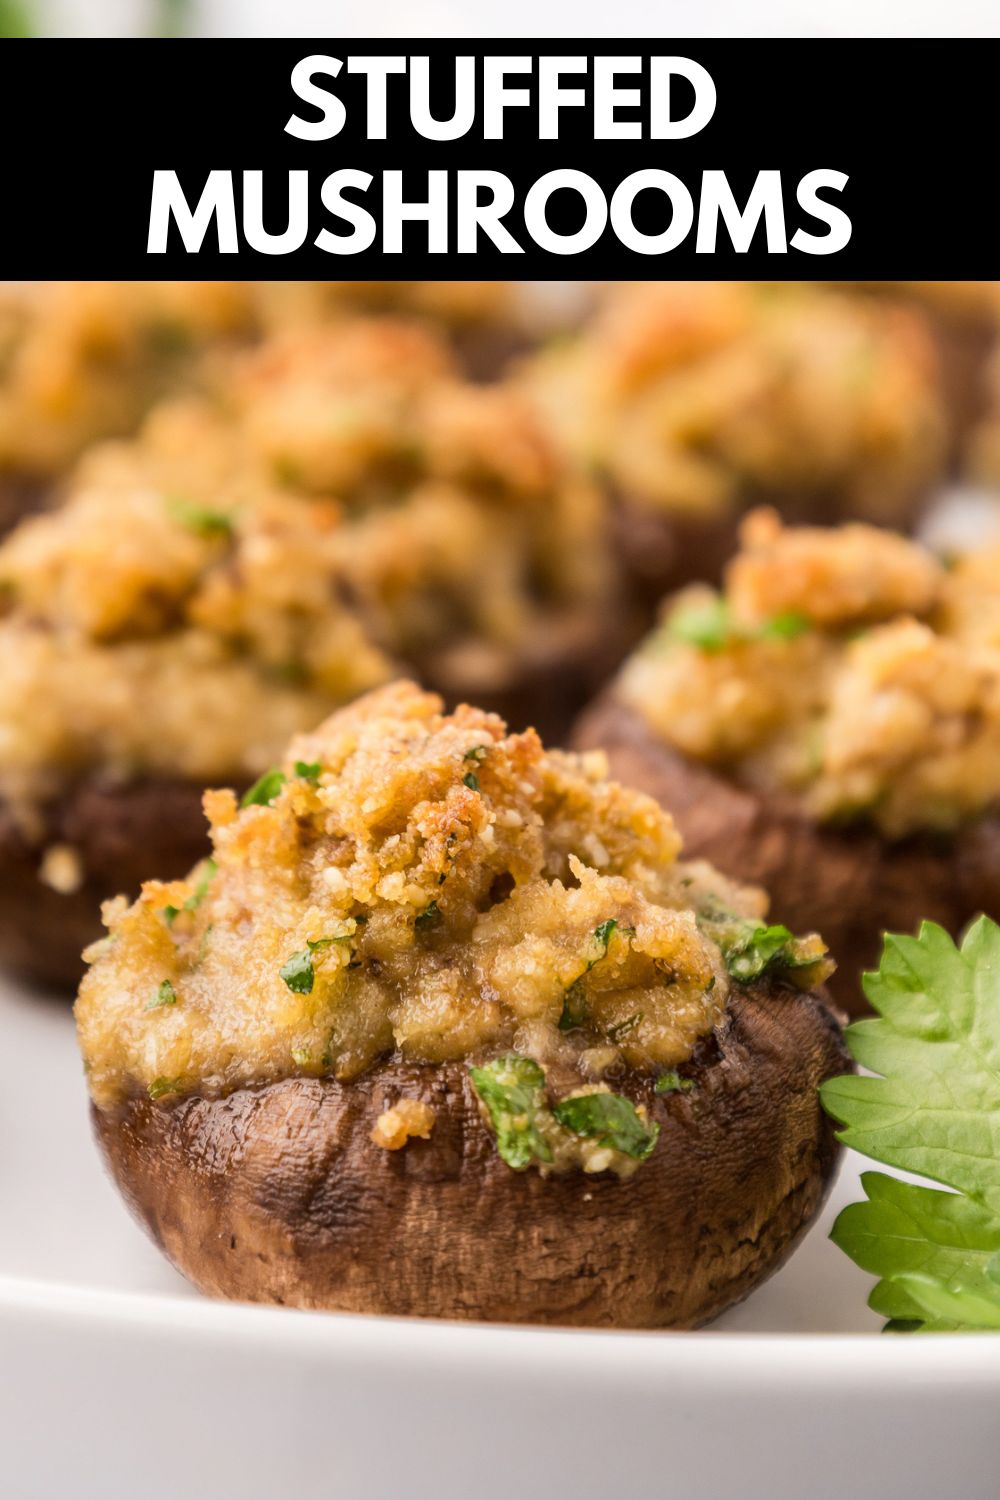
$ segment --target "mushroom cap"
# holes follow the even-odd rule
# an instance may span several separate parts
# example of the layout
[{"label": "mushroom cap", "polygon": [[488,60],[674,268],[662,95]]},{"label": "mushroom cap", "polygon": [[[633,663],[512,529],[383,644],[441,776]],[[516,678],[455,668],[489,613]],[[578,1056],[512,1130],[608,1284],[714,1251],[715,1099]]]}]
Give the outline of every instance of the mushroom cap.
[{"label": "mushroom cap", "polygon": [[[631,1177],[513,1170],[499,1157],[464,1064],[420,1065],[388,1060],[352,1082],[296,1077],[212,1099],[195,1094],[170,1101],[133,1097],[107,1111],[93,1110],[95,1131],[113,1176],[136,1216],[179,1270],[208,1294],[243,1300],[358,1312],[593,1326],[693,1328],[742,1298],[780,1265],[818,1211],[830,1182],[839,1150],[816,1094],[821,1081],[850,1067],[835,1016],[823,994],[761,984],[734,991],[724,1018],[681,1070],[694,1087],[657,1095],[653,1076],[630,1073],[614,1085],[661,1127],[656,1148]],[[425,1101],[436,1113],[431,1135],[391,1152],[373,1144],[370,1133],[380,1113],[401,1097]]]},{"label": "mushroom cap", "polygon": [[838,968],[828,984],[835,1001],[853,1015],[868,1010],[859,976],[877,966],[884,932],[914,932],[922,920],[935,920],[956,936],[979,912],[1000,913],[1000,815],[984,816],[954,835],[926,834],[890,841],[869,825],[827,826],[812,820],[790,796],[770,795],[738,785],[715,769],[690,759],[658,737],[638,712],[620,700],[613,689],[602,694],[577,722],[572,741],[577,749],[604,749],[612,776],[655,797],[670,810],[683,839],[685,859],[706,859],[720,870],[767,889],[776,918],[795,930],[820,931]]}]

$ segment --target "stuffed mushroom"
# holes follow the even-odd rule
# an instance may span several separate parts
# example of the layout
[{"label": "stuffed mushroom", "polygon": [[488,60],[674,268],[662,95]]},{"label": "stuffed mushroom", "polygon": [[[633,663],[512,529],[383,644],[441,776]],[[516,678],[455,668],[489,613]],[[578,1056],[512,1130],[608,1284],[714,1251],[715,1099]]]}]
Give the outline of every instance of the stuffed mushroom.
[{"label": "stuffed mushroom", "polygon": [[894,534],[857,524],[835,530],[783,528],[774,512],[759,512],[744,522],[742,550],[729,565],[724,592],[694,586],[667,602],[662,623],[577,726],[575,744],[606,749],[614,774],[656,795],[673,811],[690,852],[766,886],[787,922],[821,929],[839,966],[832,991],[852,1011],[863,1006],[859,974],[876,963],[883,931],[913,931],[922,919],[936,920],[956,934],[979,912],[1000,916],[1000,554],[971,556],[949,571],[923,548]]},{"label": "stuffed mushroom", "polygon": [[524,380],[562,441],[604,481],[616,499],[618,541],[634,578],[650,599],[695,577],[715,581],[734,543],[739,517],[751,504],[766,500],[793,519],[825,522],[853,517],[905,526],[941,474],[946,452],[946,423],[933,345],[916,313],[803,284],[649,282],[612,287],[599,313],[580,335],[541,352],[525,366]]},{"label": "stuffed mushroom", "polygon": [[138,1217],[181,1272],[212,1295],[322,1309],[634,1327],[695,1327],[743,1296],[780,1263],[820,1207],[837,1149],[816,1097],[819,1082],[846,1067],[838,1024],[820,988],[831,967],[822,940],[765,924],[763,895],[677,857],[680,841],[669,816],[652,799],[605,780],[602,757],[546,753],[533,730],[510,735],[497,717],[466,706],[447,716],[439,699],[402,682],[369,695],[293,742],[264,790],[243,810],[228,790],[205,794],[214,847],[211,867],[181,881],[147,883],[137,903],[111,902],[76,1008],[97,1136],[112,1174]]}]

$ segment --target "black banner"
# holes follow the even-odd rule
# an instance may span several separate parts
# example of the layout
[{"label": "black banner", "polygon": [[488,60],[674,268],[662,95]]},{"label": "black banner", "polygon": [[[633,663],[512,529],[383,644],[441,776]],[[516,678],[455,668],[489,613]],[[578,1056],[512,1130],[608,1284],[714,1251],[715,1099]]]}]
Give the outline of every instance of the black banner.
[{"label": "black banner", "polygon": [[4,150],[3,277],[590,277],[761,276],[967,279],[996,275],[993,200],[982,159],[995,130],[993,101],[999,43],[952,41],[593,41],[340,41],[7,41],[0,59],[0,113]]}]

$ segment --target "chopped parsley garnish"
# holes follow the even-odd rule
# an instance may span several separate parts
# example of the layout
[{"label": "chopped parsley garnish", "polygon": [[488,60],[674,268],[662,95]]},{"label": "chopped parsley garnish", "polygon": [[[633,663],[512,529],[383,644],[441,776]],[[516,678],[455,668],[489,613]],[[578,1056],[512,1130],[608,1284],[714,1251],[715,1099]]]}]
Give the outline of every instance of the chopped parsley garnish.
[{"label": "chopped parsley garnish", "polygon": [[480,784],[478,776],[473,771],[469,771],[463,777],[463,782],[466,787],[476,792],[480,792]]},{"label": "chopped parsley garnish", "polygon": [[308,947],[293,954],[282,966],[279,971],[280,977],[291,991],[298,994],[311,994],[315,978],[312,953]]},{"label": "chopped parsley garnish", "polygon": [[[608,918],[594,929],[593,937],[602,945],[603,950],[602,957],[606,955],[611,935],[618,925],[617,919]],[[588,967],[592,967],[597,960],[593,960]]]},{"label": "chopped parsley garnish", "polygon": [[811,628],[811,623],[808,617],[799,611],[787,610],[776,615],[759,626],[755,632],[756,639],[771,639],[792,640],[803,634]]},{"label": "chopped parsley garnish", "polygon": [[350,941],[351,934],[346,934],[307,941],[307,947],[292,955],[279,970],[279,975],[291,991],[300,994],[310,994],[314,988],[315,974],[313,959],[314,954],[332,945]]},{"label": "chopped parsley garnish", "polygon": [[433,926],[440,920],[441,914],[437,901],[433,900],[414,918],[414,926],[422,928]]},{"label": "chopped parsley garnish", "polygon": [[488,1114],[496,1136],[497,1150],[503,1160],[515,1170],[525,1170],[533,1161],[552,1162],[553,1150],[539,1128],[539,1121],[548,1114],[543,1095],[545,1075],[541,1067],[531,1059],[511,1054],[470,1070],[472,1083]]},{"label": "chopped parsley garnish", "polygon": [[616,1044],[628,1036],[641,1022],[643,1018],[643,1012],[635,1012],[624,1020],[609,1027],[606,1034],[609,1040]]},{"label": "chopped parsley garnish", "polygon": [[163,1076],[159,1076],[150,1083],[147,1090],[148,1097],[154,1101],[169,1094],[181,1092],[182,1081],[179,1077],[173,1079]]},{"label": "chopped parsley garnish", "polygon": [[165,979],[161,983],[153,996],[143,1009],[147,1011],[154,1010],[166,1006],[176,1005],[178,998],[173,984],[169,979]]},{"label": "chopped parsley garnish", "polygon": [[821,1092],[824,1107],[841,1125],[840,1140],[880,1163],[930,1179],[952,1192],[915,1184],[869,1170],[861,1177],[867,1200],[847,1206],[836,1219],[831,1238],[866,1271],[880,1278],[868,1301],[893,1330],[946,1331],[1000,1329],[1000,1153],[997,1146],[997,1122],[1000,1117],[1000,926],[984,915],[969,928],[959,948],[939,925],[925,921],[917,937],[886,935],[879,971],[864,975],[864,989],[877,1015],[849,1026],[845,1037],[857,1063],[877,1076],[845,1075],[825,1082]]},{"label": "chopped parsley garnish", "polygon": [[170,497],[167,502],[171,516],[181,524],[205,537],[229,536],[233,529],[233,517],[225,512],[195,503],[181,497]]},{"label": "chopped parsley garnish", "polygon": [[755,919],[741,918],[727,912],[699,913],[698,925],[720,948],[729,974],[740,984],[750,983],[768,973],[803,970],[817,965],[816,981],[820,981],[830,969],[825,949],[817,937],[798,938],[783,924],[767,924]]},{"label": "chopped parsley garnish", "polygon": [[479,762],[485,759],[489,747],[485,745],[475,745],[465,752],[463,759]]},{"label": "chopped parsley garnish", "polygon": [[318,782],[322,771],[322,764],[318,762],[309,763],[297,760],[294,764],[294,773],[297,778],[304,780],[315,786]]},{"label": "chopped parsley garnish", "polygon": [[[588,961],[583,972],[565,992],[563,1008],[558,1025],[560,1030],[569,1031],[577,1028],[583,1024],[586,1018],[586,998],[582,985],[582,980],[601,959],[607,956],[611,936],[618,927],[618,920],[610,917],[598,925],[593,931],[592,937],[600,944],[602,951]],[[634,936],[634,928],[620,928],[622,935]]]},{"label": "chopped parsley garnish", "polygon": [[312,1060],[312,1054],[308,1049],[298,1048],[293,1048],[291,1054],[294,1063],[299,1066],[307,1066],[311,1064]]},{"label": "chopped parsley garnish", "polygon": [[654,1148],[659,1135],[659,1126],[655,1123],[648,1124],[643,1121],[630,1101],[619,1095],[608,1093],[593,1093],[565,1098],[554,1105],[552,1111],[557,1121],[576,1135],[594,1140],[597,1144],[620,1152],[638,1161],[646,1160]]},{"label": "chopped parsley garnish", "polygon": [[716,596],[713,600],[677,609],[671,615],[667,623],[667,631],[670,639],[692,645],[705,652],[717,652],[723,650],[732,637],[732,626],[727,602],[720,596]]},{"label": "chopped parsley garnish", "polygon": [[253,806],[270,806],[278,795],[286,783],[286,777],[279,768],[271,768],[263,774],[243,796],[240,803],[241,809]]},{"label": "chopped parsley garnish", "polygon": [[200,907],[217,872],[218,867],[214,858],[209,857],[200,863],[198,877],[193,891],[181,908],[170,905],[163,908],[163,915],[168,927],[172,925],[181,911],[194,912]]},{"label": "chopped parsley garnish", "polygon": [[658,1077],[654,1086],[654,1091],[658,1096],[679,1091],[686,1092],[692,1090],[695,1086],[693,1080],[684,1078],[683,1079],[676,1069],[663,1072]]},{"label": "chopped parsley garnish", "polygon": [[732,619],[728,603],[723,595],[716,595],[711,600],[678,608],[669,618],[666,625],[667,638],[694,646],[707,653],[721,652],[730,644],[766,640],[794,640],[811,628],[811,620],[798,610],[783,611],[757,625],[743,625]]}]

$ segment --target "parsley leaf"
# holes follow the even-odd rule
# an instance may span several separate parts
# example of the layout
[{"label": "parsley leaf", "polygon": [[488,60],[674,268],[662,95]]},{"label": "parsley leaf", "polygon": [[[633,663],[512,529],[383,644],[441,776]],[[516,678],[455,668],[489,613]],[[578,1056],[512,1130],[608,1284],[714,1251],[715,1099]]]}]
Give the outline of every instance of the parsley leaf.
[{"label": "parsley leaf", "polygon": [[651,1154],[660,1133],[657,1123],[645,1124],[631,1102],[619,1095],[611,1093],[593,1093],[565,1098],[554,1105],[552,1112],[557,1120],[576,1135],[595,1139],[598,1145],[609,1147],[639,1161],[645,1160]]},{"label": "parsley leaf", "polygon": [[143,1009],[147,1011],[158,1009],[167,1006],[171,1006],[177,1004],[177,995],[174,987],[170,979],[164,979],[153,996]]},{"label": "parsley leaf", "polygon": [[463,784],[468,788],[476,792],[480,792],[480,784],[478,776],[473,771],[469,771],[463,777]]},{"label": "parsley leaf", "polygon": [[722,596],[717,596],[710,601],[678,608],[671,614],[667,623],[667,634],[670,639],[692,645],[705,652],[719,652],[728,644],[732,635],[732,624],[727,603]]},{"label": "parsley leaf", "polygon": [[205,537],[230,536],[233,529],[233,518],[228,513],[204,506],[181,497],[170,497],[167,502],[168,508],[172,517],[187,528]]},{"label": "parsley leaf", "polygon": [[[583,1024],[587,1014],[586,997],[582,985],[583,978],[601,959],[607,956],[611,936],[618,926],[618,919],[610,918],[600,923],[593,931],[592,937],[600,944],[602,951],[588,961],[582,974],[565,990],[563,1008],[558,1024],[559,1029],[564,1032],[574,1030]],[[622,935],[634,935],[634,928],[622,928]]]},{"label": "parsley leaf", "polygon": [[686,1092],[692,1090],[695,1086],[693,1080],[681,1077],[676,1070],[669,1070],[659,1075],[654,1086],[654,1092],[658,1095],[679,1091]]},{"label": "parsley leaf", "polygon": [[766,924],[758,920],[741,918],[727,912],[715,911],[697,915],[699,928],[720,948],[729,973],[739,984],[749,983],[767,974],[800,970],[807,985],[822,982],[832,971],[832,962],[827,958],[825,945],[815,935],[799,939],[783,924]]},{"label": "parsley leaf", "polygon": [[534,1161],[550,1162],[553,1158],[552,1149],[539,1128],[539,1121],[547,1116],[543,1093],[545,1078],[542,1068],[533,1060],[510,1053],[481,1067],[469,1068],[472,1083],[488,1114],[496,1136],[497,1150],[503,1160],[515,1170],[525,1170]]},{"label": "parsley leaf", "polygon": [[348,942],[351,935],[346,934],[340,936],[328,937],[315,940],[307,940],[306,948],[293,954],[279,970],[279,975],[291,991],[300,994],[310,994],[314,988],[315,974],[313,954],[334,944]]},{"label": "parsley leaf", "polygon": [[317,785],[322,771],[322,764],[318,762],[309,763],[297,760],[294,764],[294,773],[297,778],[307,781],[312,785]]},{"label": "parsley leaf", "polygon": [[900,1181],[875,1171],[862,1177],[867,1200],[846,1207],[833,1226],[832,1239],[860,1266],[880,1278],[869,1301],[895,1327],[911,1325],[923,1330],[1000,1328],[1000,926],[983,916],[972,925],[959,948],[938,924],[924,922],[917,937],[887,935],[879,971],[864,977],[865,990],[877,1015],[848,1027],[847,1040],[855,1060],[878,1077],[843,1075],[822,1085],[822,1103],[843,1128],[837,1133],[844,1143],[882,1163],[931,1179],[953,1192]]},{"label": "parsley leaf", "polygon": [[286,777],[279,768],[270,768],[247,791],[241,799],[240,807],[245,808],[256,805],[263,806],[270,806],[286,783]]},{"label": "parsley leaf", "polygon": [[436,900],[432,900],[424,909],[414,917],[414,926],[421,929],[431,927],[437,924],[441,917],[440,909]]}]

